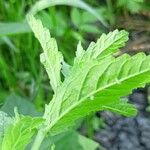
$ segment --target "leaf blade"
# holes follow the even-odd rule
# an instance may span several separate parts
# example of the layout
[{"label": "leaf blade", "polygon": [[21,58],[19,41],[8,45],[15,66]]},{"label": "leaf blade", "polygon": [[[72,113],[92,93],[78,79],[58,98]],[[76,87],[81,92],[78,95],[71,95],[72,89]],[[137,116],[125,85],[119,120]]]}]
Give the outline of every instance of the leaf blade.
[{"label": "leaf blade", "polygon": [[[61,112],[59,117],[57,119],[59,120],[53,120],[50,126],[49,127],[50,132],[55,134],[55,131],[59,130],[58,131],[58,132],[62,131],[62,128],[69,126],[74,124],[74,121],[88,114],[93,111],[104,110],[109,108],[106,106],[112,105],[115,101],[116,100],[118,106],[120,106],[120,101],[117,99],[121,97],[121,96],[125,96],[126,94],[130,94],[130,93],[134,88],[144,86],[146,82],[150,82],[150,76],[149,78],[150,70],[149,63],[147,62],[150,62],[150,57],[148,56],[144,56],[143,58],[143,54],[139,54],[133,57],[126,56],[130,58],[129,59],[130,64],[132,64],[129,71],[133,67],[137,68],[136,64],[137,62],[133,63],[134,59],[139,60],[139,65],[142,62],[143,65],[140,65],[137,67],[139,68],[135,70],[134,75],[132,71],[130,73],[127,77],[122,76],[119,81],[113,78],[111,82],[107,85],[101,82],[99,88],[93,92],[85,96],[81,97],[81,100],[71,104],[72,103],[69,104],[70,100],[68,98],[68,104],[60,107],[64,107],[62,112]],[[121,112],[123,115],[127,115],[127,116],[136,114],[135,110],[131,109],[132,113]],[[118,61],[114,62],[116,66],[119,66]],[[89,97],[93,95],[95,95],[93,100]],[[102,78],[103,79],[107,78],[109,74]],[[123,57],[122,57],[118,59],[121,61]],[[124,90],[121,90],[119,94],[119,91],[121,89],[124,88]],[[125,61],[128,58],[124,57]],[[116,106],[117,105],[114,105],[114,110]],[[139,69],[141,69],[139,73],[138,70]],[[115,72],[114,74],[111,76],[115,76]],[[71,89],[72,92],[75,89]],[[114,90],[118,89],[117,92]],[[53,109],[51,110],[55,112]],[[141,80],[141,82],[138,81]],[[148,64],[146,65],[143,64]],[[53,106],[55,109],[54,105]],[[128,106],[130,105],[125,105]]]},{"label": "leaf blade", "polygon": [[31,31],[27,23],[26,22],[20,23],[22,22],[11,22],[7,23],[0,23],[0,36],[4,36],[18,34],[22,33],[31,32]]},{"label": "leaf blade", "polygon": [[22,116],[22,117],[18,119],[20,120],[16,119],[15,119],[14,123],[8,128],[4,135],[3,141],[2,144],[2,150],[16,150],[25,149],[25,148],[29,143],[34,134],[35,134],[36,130],[43,121],[43,119],[39,117],[34,118],[27,116]]},{"label": "leaf blade", "polygon": [[48,29],[43,27],[42,22],[40,20],[36,20],[32,15],[28,15],[27,19],[30,26],[34,33],[36,37],[39,41],[43,49],[43,52],[40,57],[41,62],[44,66],[46,70],[50,80],[50,83],[54,91],[56,91],[57,87],[60,86],[61,82],[60,72],[61,68],[61,62],[63,61],[63,57],[61,53],[58,50],[57,44],[55,39],[50,36],[50,33]]}]

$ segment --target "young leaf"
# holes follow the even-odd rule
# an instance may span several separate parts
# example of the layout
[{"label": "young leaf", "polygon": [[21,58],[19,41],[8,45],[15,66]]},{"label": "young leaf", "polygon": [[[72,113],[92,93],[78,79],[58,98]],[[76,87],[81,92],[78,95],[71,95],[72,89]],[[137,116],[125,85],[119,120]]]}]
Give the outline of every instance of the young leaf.
[{"label": "young leaf", "polygon": [[22,116],[21,118],[16,118],[14,123],[6,130],[2,144],[2,150],[21,150],[25,149],[25,148],[29,143],[31,139],[36,132],[36,130],[40,125],[43,121],[43,119],[39,118],[34,118],[26,116]]},{"label": "young leaf", "polygon": [[[125,45],[125,43],[128,39],[128,34],[125,30],[120,31],[116,30],[107,34],[103,34],[95,44],[93,41],[85,52],[79,43],[78,47],[75,60],[73,66],[69,70],[69,74],[65,78],[64,82],[57,88],[53,97],[49,105],[46,106],[45,110],[44,119],[46,120],[44,124],[46,127],[44,130],[48,131],[52,134],[57,134],[63,131],[69,127],[73,125],[76,120],[94,111],[102,110],[107,109],[114,111],[127,116],[131,116],[136,114],[136,109],[131,105],[120,101],[121,97],[131,93],[132,89],[143,86],[148,82],[150,82],[150,56],[140,53],[134,56],[130,56],[126,54],[116,58],[112,55],[120,48]],[[34,26],[38,24],[31,23]],[[34,29],[35,27],[31,27]]]},{"label": "young leaf", "polygon": [[63,57],[61,53],[58,50],[57,44],[55,39],[51,37],[48,29],[44,28],[40,20],[36,20],[33,16],[28,16],[27,18],[30,26],[34,33],[36,37],[39,41],[42,47],[44,52],[42,53],[40,59],[41,57],[41,62],[42,62],[47,72],[50,79],[50,83],[55,92],[57,88],[61,83],[60,73],[61,67],[61,62],[63,61]]},{"label": "young leaf", "polygon": [[91,46],[95,49],[93,49],[89,47],[88,49],[92,49],[90,50],[94,53],[93,56],[94,58],[98,58],[98,57],[100,58],[105,57],[114,53],[118,51],[119,48],[123,47],[128,40],[128,32],[127,32],[124,30],[118,31],[117,29],[112,32],[110,32],[106,35],[107,34],[102,34],[100,38],[97,40],[96,44],[94,44]]},{"label": "young leaf", "polygon": [[[149,78],[150,68],[150,56],[146,56],[144,53],[140,53],[132,57],[126,54],[117,58],[111,57],[111,56],[107,58],[103,59],[84,59],[84,55],[82,61],[76,61],[72,68],[69,76],[65,80],[54,96],[52,101],[51,101],[49,106],[46,107],[45,114],[45,119],[47,119],[48,129],[53,134],[59,133],[69,126],[73,125],[74,121],[94,111],[102,110],[107,109],[129,116],[137,113],[136,112],[135,108],[130,105],[126,104],[123,105],[120,101],[120,97],[124,96],[130,93],[134,88],[144,86],[146,82],[150,82],[150,76]],[[94,50],[94,47],[91,51],[91,55]],[[123,110],[121,112],[120,110],[121,105]],[[112,104],[115,102],[115,105]],[[88,51],[84,54],[88,53]],[[111,108],[107,106],[111,106]]]}]

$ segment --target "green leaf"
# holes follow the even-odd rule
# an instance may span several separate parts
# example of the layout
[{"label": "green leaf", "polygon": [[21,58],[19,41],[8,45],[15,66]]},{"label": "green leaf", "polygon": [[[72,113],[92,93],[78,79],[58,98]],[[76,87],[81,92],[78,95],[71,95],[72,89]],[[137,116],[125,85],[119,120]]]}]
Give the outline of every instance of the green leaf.
[{"label": "green leaf", "polygon": [[27,116],[23,116],[20,118],[16,118],[14,123],[7,129],[4,135],[4,138],[2,144],[2,150],[21,150],[25,149],[25,148],[29,143],[34,134],[37,132],[37,128],[40,126],[43,121],[43,119],[41,118],[34,118]]},{"label": "green leaf", "polygon": [[11,95],[7,97],[4,104],[1,109],[1,111],[7,112],[6,113],[10,116],[15,116],[14,112],[14,108],[17,107],[19,113],[25,115],[35,116],[39,116],[42,114],[36,111],[38,110],[36,110],[34,105],[29,101],[26,99],[15,94],[11,94]]},{"label": "green leaf", "polygon": [[1,39],[4,43],[8,45],[9,48],[10,46],[10,49],[17,53],[19,52],[19,50],[9,38],[5,36],[4,36],[2,37],[1,38]]},{"label": "green leaf", "polygon": [[118,49],[124,46],[125,46],[125,42],[129,41],[128,40],[128,35],[130,34],[124,30],[119,31],[117,30],[112,31],[114,32],[110,32],[106,35],[107,34],[102,34],[100,38],[99,38],[95,44],[93,43],[91,43],[91,47],[90,45],[88,49],[90,52],[90,48],[92,52],[93,50],[93,54],[92,54],[94,58],[98,58],[98,56],[101,60],[102,58],[107,56],[108,58],[108,55],[112,55],[114,53],[118,51]]},{"label": "green leaf", "polygon": [[55,0],[56,1],[52,0],[41,0],[37,2],[36,2],[34,6],[33,6],[29,12],[31,14],[36,14],[37,12],[49,7],[59,5],[64,5],[71,6],[83,9],[87,11],[97,18],[104,26],[107,26],[107,24],[104,19],[102,15],[99,13],[97,13],[97,11],[86,3],[84,1],[80,0]]},{"label": "green leaf", "polygon": [[92,140],[88,139],[88,138],[81,135],[76,132],[72,131],[68,131],[68,132],[60,134],[56,136],[52,136],[52,137],[50,136],[45,139],[42,144],[40,148],[40,150],[45,150],[50,149],[50,148],[54,143],[55,145],[55,150],[97,150],[95,149],[99,147],[99,144]]},{"label": "green leaf", "polygon": [[97,34],[101,32],[100,31],[97,26],[90,24],[92,25],[88,24],[84,24],[80,26],[80,30],[88,33],[93,33]]},{"label": "green leaf", "polygon": [[[55,94],[50,104],[46,108],[44,118],[48,121],[45,123],[50,125],[47,129],[52,134],[56,134],[64,130],[68,127],[73,125],[76,120],[94,111],[108,109],[108,105],[110,110],[114,111],[127,116],[131,116],[137,113],[131,105],[121,103],[120,98],[121,97],[131,93],[132,89],[143,86],[150,81],[149,72],[150,74],[150,56],[140,53],[132,57],[126,54],[117,58],[110,56],[104,59],[104,54],[110,55],[115,48],[107,49],[105,43],[107,40],[103,42],[104,48],[100,48],[100,50],[104,50],[98,53],[98,49],[95,49],[96,45],[87,50],[81,59],[76,59],[71,71],[70,75],[66,78],[61,87],[58,88],[58,93]],[[113,43],[111,44],[116,48],[121,45],[123,45],[124,41],[120,42],[116,41],[112,38]],[[95,55],[95,52],[97,52],[98,55]],[[121,106],[123,110],[121,112]],[[100,60],[100,56],[102,57]],[[88,60],[87,55],[89,58]]]},{"label": "green leaf", "polygon": [[[81,145],[83,150],[96,150],[99,146],[99,144],[92,140],[87,138],[88,137],[83,136],[79,134],[78,133],[78,138],[79,142]],[[102,148],[100,149],[102,150]]]},{"label": "green leaf", "polygon": [[74,8],[73,8],[71,12],[71,17],[72,21],[76,27],[79,27],[81,24],[81,16],[80,18],[81,15],[78,9]]},{"label": "green leaf", "polygon": [[[48,132],[49,131],[52,136],[66,130],[69,127],[74,125],[75,121],[87,115],[92,112],[100,110],[110,110],[126,116],[131,116],[136,114],[136,110],[131,104],[127,104],[127,102],[123,102],[120,98],[131,93],[133,88],[141,87],[150,81],[150,56],[146,56],[144,53],[140,53],[134,56],[130,56],[126,54],[116,58],[112,55],[119,50],[119,48],[123,47],[128,39],[128,34],[125,30],[120,31],[116,30],[107,34],[103,34],[96,42],[92,42],[85,52],[80,43],[77,48],[76,57],[73,65],[69,70],[69,74],[65,78],[61,85],[56,88],[53,98],[50,102],[45,108],[44,119],[46,120],[44,123],[44,131]],[[38,26],[41,26],[41,22],[37,21],[37,22],[33,19],[37,23],[32,24],[33,28],[39,29],[40,34],[39,41],[45,34],[42,28],[38,28]],[[48,59],[53,59],[57,56],[52,55]],[[42,44],[47,43],[43,39]],[[60,69],[56,71],[60,73]],[[41,128],[41,133],[43,130]],[[52,49],[49,50],[52,51]]]},{"label": "green leaf", "polygon": [[62,65],[63,63],[62,67],[62,71],[61,69],[63,75],[65,76],[63,77],[67,77],[69,75],[70,71],[70,70],[72,66],[71,66],[64,61],[63,61]]},{"label": "green leaf", "polygon": [[141,0],[131,0],[133,1],[129,0],[117,0],[117,4],[119,7],[123,7],[124,9],[124,7],[132,13],[137,13],[142,9],[142,5],[141,4],[145,1]]},{"label": "green leaf", "polygon": [[31,32],[31,31],[27,23],[25,22],[22,23],[18,22],[11,22],[9,23],[0,23],[0,36],[4,36],[9,35],[18,34],[22,33]]},{"label": "green leaf", "polygon": [[77,46],[76,57],[76,58],[81,59],[82,57],[85,53],[85,51],[82,46],[80,41],[79,41]]},{"label": "green leaf", "polygon": [[102,106],[104,110],[109,110],[113,112],[115,112],[119,114],[122,114],[126,116],[135,116],[137,113],[137,109],[131,104],[129,104],[125,102],[121,101],[120,103],[113,103]]},{"label": "green leaf", "polygon": [[[1,133],[1,142],[3,138],[2,150],[8,150],[14,147],[15,150],[21,148],[21,149],[27,145],[32,137],[36,132],[36,128],[42,123],[43,119],[41,118],[32,118],[28,116],[26,117],[22,116],[19,120],[12,118],[11,117],[14,116],[15,116],[14,111],[14,107],[18,108],[19,113],[21,113],[25,115],[38,116],[42,114],[38,112],[35,109],[34,105],[25,99],[15,94],[12,94],[6,98],[6,102],[5,103],[1,109],[1,110],[5,111],[3,112],[4,115],[1,115],[0,113],[0,119],[3,126],[0,126],[0,131],[4,131],[2,132]],[[7,112],[8,114],[9,115],[5,115],[5,113],[4,112]]]},{"label": "green leaf", "polygon": [[[88,12],[86,11],[82,13],[82,21],[84,24],[91,23],[95,23],[97,21],[96,17],[95,17]],[[99,13],[99,12],[98,11],[98,13]]]},{"label": "green leaf", "polygon": [[73,38],[79,41],[85,42],[85,40],[84,40],[82,35],[80,35],[82,34],[76,31],[72,31],[72,33],[71,31],[72,37],[75,37]]},{"label": "green leaf", "polygon": [[33,16],[28,16],[28,21],[30,26],[34,33],[36,37],[39,41],[42,47],[44,52],[42,53],[40,58],[48,74],[52,88],[53,88],[55,92],[58,86],[59,87],[61,83],[60,73],[61,67],[61,62],[63,61],[63,57],[61,53],[58,50],[57,44],[55,39],[50,36],[50,33],[48,29],[43,27],[43,26],[40,20],[36,20]]}]

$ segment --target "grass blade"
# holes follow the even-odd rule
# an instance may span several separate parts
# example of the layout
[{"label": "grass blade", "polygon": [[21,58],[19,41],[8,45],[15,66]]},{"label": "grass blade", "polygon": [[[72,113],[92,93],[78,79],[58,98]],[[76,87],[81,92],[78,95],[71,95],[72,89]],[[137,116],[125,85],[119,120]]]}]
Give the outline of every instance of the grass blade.
[{"label": "grass blade", "polygon": [[5,36],[9,35],[18,34],[22,33],[31,32],[31,31],[27,23],[26,22],[20,23],[22,22],[17,22],[3,23],[1,21],[0,26],[0,36]]},{"label": "grass blade", "polygon": [[104,26],[107,26],[107,24],[101,14],[97,13],[95,9],[90,6],[86,3],[81,0],[41,0],[36,3],[35,4],[31,9],[29,13],[34,14],[35,14],[40,11],[46,8],[57,5],[64,5],[71,6],[83,9],[87,11],[97,18]]}]

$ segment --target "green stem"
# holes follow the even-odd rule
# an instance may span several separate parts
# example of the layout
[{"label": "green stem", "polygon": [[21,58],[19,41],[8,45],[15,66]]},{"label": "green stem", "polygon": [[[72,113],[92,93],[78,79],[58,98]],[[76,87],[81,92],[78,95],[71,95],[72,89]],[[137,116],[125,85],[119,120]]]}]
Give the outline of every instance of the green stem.
[{"label": "green stem", "polygon": [[45,128],[41,128],[38,132],[33,144],[31,150],[39,150],[41,144],[44,138],[45,138],[46,132],[44,129]]},{"label": "green stem", "polygon": [[92,123],[93,114],[92,114],[88,116],[87,115],[86,121],[87,125],[86,123],[87,127],[87,134],[90,139],[93,139],[94,133],[94,131]]}]

